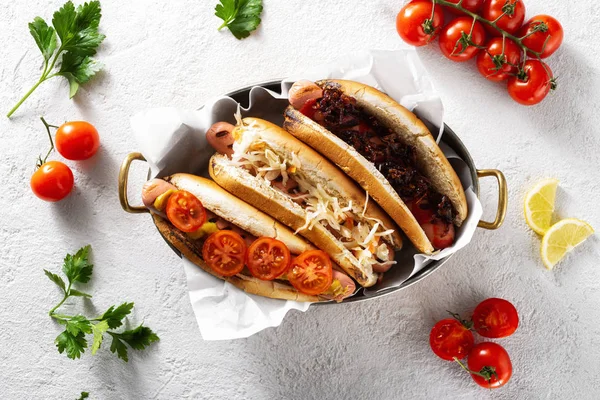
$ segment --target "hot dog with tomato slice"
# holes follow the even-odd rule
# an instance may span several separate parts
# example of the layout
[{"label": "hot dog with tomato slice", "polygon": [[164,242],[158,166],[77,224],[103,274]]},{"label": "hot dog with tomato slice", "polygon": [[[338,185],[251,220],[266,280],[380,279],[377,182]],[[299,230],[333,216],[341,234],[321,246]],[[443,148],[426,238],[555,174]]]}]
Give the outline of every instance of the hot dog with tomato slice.
[{"label": "hot dog with tomato slice", "polygon": [[[339,267],[331,262],[325,253],[319,252],[325,258],[312,258],[313,262],[302,277],[298,277],[304,259],[316,251],[313,246],[267,215],[232,195],[210,180],[187,174],[176,174],[164,179],[154,179],[147,182],[142,191],[142,201],[151,211],[155,222],[163,237],[186,257],[207,272],[231,283],[246,292],[272,298],[311,302],[334,300],[339,302],[353,294],[357,288],[354,281],[344,273],[334,269]],[[292,270],[293,265],[300,266]]]},{"label": "hot dog with tomato slice", "polygon": [[285,112],[284,128],[294,136],[312,147],[341,168],[373,197],[401,228],[419,251],[427,254],[453,245],[455,236],[455,227],[460,227],[467,215],[467,202],[460,180],[425,125],[415,115],[388,96],[374,88],[357,82],[342,80],[326,80],[315,82],[302,80],[294,83],[289,92],[290,105]]}]

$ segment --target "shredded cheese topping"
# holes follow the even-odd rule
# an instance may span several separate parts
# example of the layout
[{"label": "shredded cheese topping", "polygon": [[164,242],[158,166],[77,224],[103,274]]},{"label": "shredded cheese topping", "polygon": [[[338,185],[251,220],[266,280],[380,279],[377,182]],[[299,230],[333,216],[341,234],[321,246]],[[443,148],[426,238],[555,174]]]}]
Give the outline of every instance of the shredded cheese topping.
[{"label": "shredded cheese topping", "polygon": [[308,179],[303,172],[301,161],[293,151],[290,157],[280,154],[261,138],[260,131],[252,125],[243,125],[239,120],[234,135],[235,141],[233,147],[234,153],[229,162],[233,165],[243,167],[253,175],[263,179],[270,185],[281,176],[283,187],[291,178],[298,184],[298,194],[291,195],[275,186],[274,188],[296,200],[301,199],[306,213],[305,222],[295,233],[311,229],[318,223],[324,226],[335,236],[341,240],[357,259],[359,265],[370,273],[374,264],[389,264],[389,251],[386,243],[379,243],[381,237],[386,238],[392,243],[393,229],[387,229],[381,219],[365,216],[369,199],[368,192],[363,206],[332,196],[323,186]]}]

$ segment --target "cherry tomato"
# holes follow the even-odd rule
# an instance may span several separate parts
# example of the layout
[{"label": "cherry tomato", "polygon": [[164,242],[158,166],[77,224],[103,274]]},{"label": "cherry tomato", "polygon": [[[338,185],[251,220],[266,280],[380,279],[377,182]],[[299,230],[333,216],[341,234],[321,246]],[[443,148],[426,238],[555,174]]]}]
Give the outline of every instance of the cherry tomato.
[{"label": "cherry tomato", "polygon": [[432,351],[439,357],[445,360],[452,361],[454,357],[461,359],[465,358],[469,353],[473,347],[474,343],[474,337],[471,331],[468,329],[457,320],[452,318],[448,318],[440,321],[434,325],[431,331],[429,340]]},{"label": "cherry tomato", "polygon": [[[564,34],[562,26],[559,21],[552,17],[547,15],[538,15],[528,20],[519,31],[517,36],[521,37],[528,36],[521,42],[526,46],[533,51],[539,53],[541,58],[546,58],[553,54],[560,46],[562,42]],[[539,31],[532,33],[535,28],[542,23],[546,23],[547,29],[545,32]],[[532,52],[527,52],[533,57],[535,56]]]},{"label": "cherry tomato", "polygon": [[490,374],[488,379],[479,375],[471,374],[474,381],[481,386],[485,388],[492,389],[498,388],[506,384],[510,379],[512,375],[512,364],[509,355],[503,347],[495,343],[489,342],[483,342],[475,346],[471,351],[468,358],[468,368],[472,371],[479,372],[485,374]]},{"label": "cherry tomato", "polygon": [[253,242],[248,249],[246,260],[246,264],[252,275],[257,278],[264,280],[272,280],[282,275],[288,269],[291,259],[291,254],[285,243],[273,238],[265,237],[261,237]]},{"label": "cherry tomato", "polygon": [[516,102],[525,105],[533,105],[537,104],[543,100],[549,92],[552,86],[552,72],[546,64],[537,60],[527,60],[524,64],[522,71],[516,76],[511,76],[508,80],[507,88],[510,95]]},{"label": "cherry tomato", "polygon": [[32,190],[37,197],[48,202],[56,202],[62,200],[71,192],[74,185],[74,177],[70,168],[62,162],[56,161],[50,161],[41,165],[34,173],[31,178],[30,185]]},{"label": "cherry tomato", "polygon": [[421,224],[421,226],[426,235],[432,244],[434,248],[439,249],[443,249],[449,247],[454,243],[455,233],[455,229],[453,224],[448,224],[438,219],[434,220],[434,221]]},{"label": "cherry tomato", "polygon": [[444,23],[443,9],[437,3],[435,6],[432,19],[432,11],[433,3],[429,0],[413,0],[402,8],[398,14],[396,20],[396,29],[401,38],[407,43],[414,46],[422,46],[428,44],[439,32]]},{"label": "cherry tomato", "polygon": [[405,203],[419,224],[427,223],[432,221],[434,213],[432,209],[429,206],[426,201],[419,201],[411,202]]},{"label": "cherry tomato", "polygon": [[178,229],[184,232],[193,232],[197,230],[203,225],[206,220],[206,212],[201,202],[192,194],[186,191],[180,190],[171,195],[167,203],[166,212],[169,221]]},{"label": "cherry tomato", "polygon": [[94,126],[87,122],[83,121],[72,121],[61,125],[56,132],[55,144],[58,151],[62,156],[70,160],[84,160],[93,156],[97,151],[100,145],[98,132]]},{"label": "cherry tomato", "polygon": [[323,293],[331,286],[332,280],[332,265],[329,256],[324,252],[320,250],[311,250],[304,252],[292,260],[287,276],[290,283],[298,290],[303,293],[310,295],[317,295]]},{"label": "cherry tomato", "polygon": [[244,261],[246,253],[246,244],[244,240],[238,233],[228,230],[221,230],[210,235],[204,243],[202,251],[203,259],[212,270],[223,276],[232,276],[241,272],[244,267]]},{"label": "cherry tomato", "polygon": [[478,46],[482,46],[486,38],[485,30],[479,22],[474,22],[473,18],[469,17],[458,17],[453,20],[441,30],[439,41],[439,45],[442,52],[448,59],[459,62],[467,61],[475,56],[479,50],[476,46],[469,45],[465,48],[463,43],[461,43],[463,31],[467,36],[472,31],[470,41]]},{"label": "cherry tomato", "polygon": [[490,298],[480,303],[474,310],[472,320],[476,331],[482,336],[490,338],[502,338],[512,335],[516,330],[518,326],[519,320],[518,314],[516,308],[509,301],[498,298]]},{"label": "cherry tomato", "polygon": [[519,64],[521,57],[521,50],[512,39],[495,37],[489,40],[486,46],[486,49],[480,52],[477,57],[477,67],[480,73],[487,79],[493,81],[501,81],[507,79],[511,73],[516,73],[517,69],[516,65]]},{"label": "cherry tomato", "polygon": [[[525,6],[523,0],[486,0],[483,5],[482,10],[480,15],[485,19],[490,21],[494,21],[502,15],[505,11],[509,11],[512,7],[512,13],[508,12],[499,19],[496,24],[499,28],[511,34],[516,33],[522,25],[525,17]],[[492,36],[502,36],[501,32],[486,24],[486,28]]]},{"label": "cherry tomato", "polygon": [[[478,13],[481,8],[483,4],[484,0],[463,0],[461,6],[469,11],[474,13]],[[465,13],[452,7],[445,7],[448,11],[456,15],[461,15]],[[460,0],[449,0],[447,1],[454,4],[458,4]]]}]

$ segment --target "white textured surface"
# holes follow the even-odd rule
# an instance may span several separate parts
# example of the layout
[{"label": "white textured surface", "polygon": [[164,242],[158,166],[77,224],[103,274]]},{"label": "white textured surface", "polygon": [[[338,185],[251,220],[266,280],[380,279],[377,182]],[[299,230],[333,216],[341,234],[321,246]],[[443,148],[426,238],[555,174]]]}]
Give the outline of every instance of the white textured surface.
[{"label": "white textured surface", "polygon": [[[103,31],[108,35],[99,57],[108,67],[72,101],[67,98],[67,83],[57,79],[43,84],[10,121],[0,117],[0,174],[5,177],[0,201],[2,254],[0,261],[0,390],[2,399],[47,398],[74,398],[85,389],[96,399],[197,398],[380,398],[500,398],[599,398],[598,371],[600,364],[600,279],[598,240],[594,237],[553,272],[545,271],[538,260],[539,240],[524,225],[521,204],[524,190],[544,176],[560,178],[559,215],[585,218],[600,229],[598,151],[600,60],[592,33],[600,28],[595,1],[563,2],[527,1],[528,15],[545,12],[560,18],[566,30],[566,44],[548,61],[560,80],[559,91],[539,106],[527,109],[512,102],[500,86],[481,79],[471,64],[455,65],[442,58],[435,46],[419,50],[445,102],[447,123],[461,136],[479,167],[503,169],[510,186],[510,206],[504,227],[497,232],[478,231],[471,246],[428,279],[397,294],[365,303],[311,309],[307,314],[291,313],[279,328],[268,330],[248,339],[228,342],[202,342],[184,289],[185,279],[177,259],[154,230],[149,217],[124,213],[118,204],[116,178],[121,159],[134,148],[127,119],[137,109],[153,106],[197,107],[208,98],[245,84],[282,76],[359,48],[396,48],[402,45],[394,30],[394,18],[401,5],[396,1],[266,1],[262,27],[249,39],[239,42],[226,32],[215,32],[219,22],[212,14],[215,1],[104,1]],[[160,334],[161,342],[143,353],[133,353],[127,365],[104,349],[74,362],[57,353],[53,341],[60,329],[45,314],[59,296],[41,269],[58,270],[64,253],[91,242],[96,268],[89,290],[94,293],[94,303],[76,304],[91,314],[123,299],[137,302],[132,323],[143,320]],[[458,367],[434,358],[428,347],[428,332],[436,320],[446,317],[445,308],[466,314],[481,300],[494,295],[512,300],[521,314],[521,325],[515,335],[501,341],[512,357],[515,376],[505,388],[491,392],[478,388]],[[102,137],[102,150],[91,162],[70,163],[76,175],[77,189],[69,199],[51,206],[32,196],[28,184],[36,156],[48,145],[39,115],[53,121],[87,119],[96,125]],[[0,7],[0,22],[5,40],[0,68],[0,103],[5,113],[38,77],[40,56],[26,25],[36,14],[48,19],[63,0],[4,2]],[[491,219],[497,193],[492,181],[483,181],[481,199]],[[141,182],[145,171],[138,167],[133,182]]]}]

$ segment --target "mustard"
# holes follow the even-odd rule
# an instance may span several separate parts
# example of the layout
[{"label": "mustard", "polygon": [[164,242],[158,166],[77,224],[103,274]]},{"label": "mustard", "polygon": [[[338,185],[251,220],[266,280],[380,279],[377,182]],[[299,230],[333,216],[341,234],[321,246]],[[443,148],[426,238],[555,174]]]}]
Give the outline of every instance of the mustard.
[{"label": "mustard", "polygon": [[154,208],[161,212],[165,210],[168,201],[171,195],[176,192],[176,190],[170,189],[156,198],[153,204]]},{"label": "mustard", "polygon": [[212,222],[205,222],[199,229],[193,232],[187,233],[187,234],[190,238],[194,240],[201,239],[215,232],[219,231],[218,227],[217,227],[216,223]]}]

